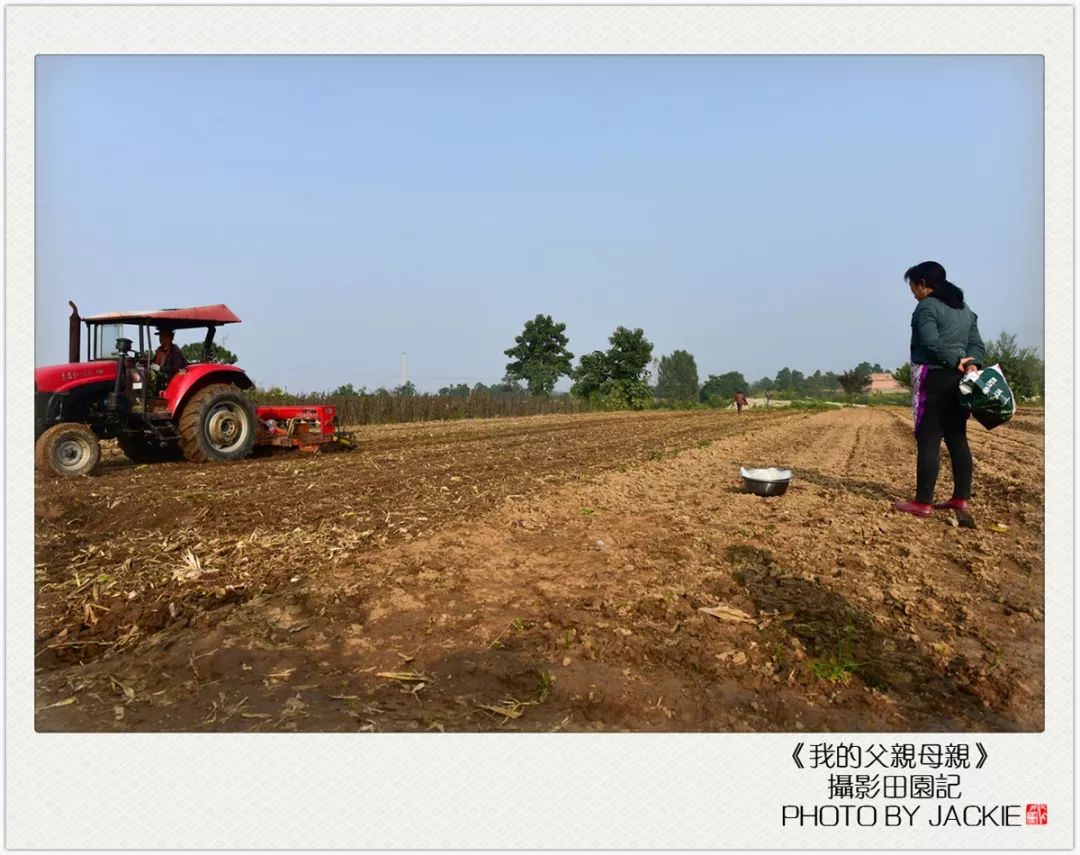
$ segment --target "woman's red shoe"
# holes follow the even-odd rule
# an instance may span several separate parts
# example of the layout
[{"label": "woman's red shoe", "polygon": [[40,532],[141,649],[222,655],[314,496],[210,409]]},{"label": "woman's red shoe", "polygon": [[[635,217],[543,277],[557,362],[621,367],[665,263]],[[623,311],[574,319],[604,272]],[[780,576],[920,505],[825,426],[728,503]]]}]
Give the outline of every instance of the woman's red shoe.
[{"label": "woman's red shoe", "polygon": [[924,503],[912,501],[906,502],[898,502],[893,504],[893,509],[898,511],[907,513],[922,517],[927,517],[932,514],[933,506],[929,503]]},{"label": "woman's red shoe", "polygon": [[933,507],[936,510],[946,510],[951,509],[963,511],[967,512],[969,502],[965,499],[959,499],[954,497],[949,499],[947,502],[934,504]]}]

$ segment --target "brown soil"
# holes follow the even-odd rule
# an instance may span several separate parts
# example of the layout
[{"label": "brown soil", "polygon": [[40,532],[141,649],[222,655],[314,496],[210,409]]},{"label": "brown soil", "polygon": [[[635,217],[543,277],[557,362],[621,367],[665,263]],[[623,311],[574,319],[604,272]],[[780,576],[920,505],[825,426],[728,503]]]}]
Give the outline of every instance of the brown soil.
[{"label": "brown soil", "polygon": [[[925,520],[893,513],[889,503],[910,495],[915,462],[909,414],[898,409],[581,415],[364,428],[354,452],[312,456],[290,453],[228,465],[132,465],[114,450],[93,479],[40,479],[36,484],[37,728],[44,731],[277,730],[541,730],[726,731],[1041,730],[1043,721],[1043,416],[1025,412],[994,432],[970,425],[976,470],[975,529],[960,528],[948,511]],[[765,499],[740,492],[739,465],[788,465],[796,475],[786,496]],[[952,486],[944,454],[940,498]]]}]

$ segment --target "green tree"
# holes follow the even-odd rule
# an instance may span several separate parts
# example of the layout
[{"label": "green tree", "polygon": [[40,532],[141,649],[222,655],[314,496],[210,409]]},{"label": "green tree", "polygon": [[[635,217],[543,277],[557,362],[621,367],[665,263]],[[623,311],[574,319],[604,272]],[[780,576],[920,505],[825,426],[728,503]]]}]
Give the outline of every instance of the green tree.
[{"label": "green tree", "polygon": [[581,356],[578,367],[574,372],[575,381],[571,389],[571,393],[582,398],[590,398],[599,394],[601,390],[611,379],[609,372],[609,368],[605,353],[601,351],[595,351]]},{"label": "green tree", "polygon": [[522,386],[518,380],[505,375],[501,382],[493,385],[489,387],[489,391],[494,395],[525,395],[527,391],[526,387]]},{"label": "green tree", "polygon": [[606,352],[596,351],[582,356],[573,375],[575,380],[571,393],[578,397],[594,399],[603,405],[613,408],[645,409],[652,402],[652,392],[648,384],[649,375],[647,370],[652,354],[653,344],[646,339],[642,328],[632,330],[619,326],[609,338],[610,347]]},{"label": "green tree", "polygon": [[469,385],[464,383],[459,383],[438,389],[438,394],[444,396],[468,397],[470,393]]},{"label": "green tree", "polygon": [[559,377],[572,374],[573,354],[566,349],[569,340],[565,333],[566,324],[554,322],[551,316],[538,314],[534,319],[525,323],[522,334],[516,337],[514,346],[503,353],[514,360],[506,365],[506,374],[509,379],[525,381],[531,395],[550,395]]},{"label": "green tree", "polygon": [[751,384],[751,392],[754,394],[760,394],[770,390],[773,388],[773,379],[769,377],[764,377]]},{"label": "green tree", "polygon": [[811,397],[822,397],[829,391],[838,387],[835,382],[835,375],[831,374],[823,374],[819,368],[811,375],[807,377],[804,383],[804,393]]},{"label": "green tree", "polygon": [[610,345],[606,355],[609,366],[611,379],[616,380],[648,382],[647,368],[652,356],[653,344],[646,339],[643,330],[639,328],[632,330],[619,325],[609,339]]},{"label": "green tree", "polygon": [[792,370],[791,375],[791,384],[790,389],[797,394],[805,394],[807,387],[807,379],[802,372],[796,370]]},{"label": "green tree", "polygon": [[365,394],[366,390],[363,386],[357,391],[350,382],[339,387],[329,394],[332,397],[353,397]]},{"label": "green tree", "polygon": [[1043,394],[1045,379],[1045,365],[1035,349],[1028,347],[1022,348],[1017,345],[1016,336],[1003,331],[999,336],[986,344],[985,365],[999,364],[1014,394],[1018,399],[1038,397]]},{"label": "green tree", "polygon": [[699,385],[698,369],[693,355],[683,350],[676,350],[669,356],[660,357],[657,373],[656,395],[661,399],[679,402],[695,401],[698,397]]},{"label": "green tree", "polygon": [[605,386],[599,398],[600,403],[606,408],[615,409],[646,410],[651,406],[654,400],[651,388],[645,379],[637,380],[612,380]]},{"label": "green tree", "polygon": [[793,391],[792,384],[792,373],[790,368],[784,366],[777,374],[775,378],[772,382],[771,388],[779,392],[786,392]]},{"label": "green tree", "polygon": [[738,391],[749,392],[750,388],[741,372],[734,371],[719,375],[710,375],[700,390],[700,401],[705,402],[714,399],[731,400]]},{"label": "green tree", "polygon": [[[236,364],[238,356],[216,343],[211,342],[210,362],[221,364]],[[191,342],[180,347],[180,351],[189,363],[197,363],[202,361],[203,344],[199,342]]]},{"label": "green tree", "polygon": [[405,383],[394,388],[393,395],[401,397],[411,397],[416,395],[417,391],[415,385],[410,381],[406,381]]},{"label": "green tree", "polygon": [[844,372],[837,378],[840,385],[845,393],[850,396],[855,396],[861,391],[866,382],[868,375],[865,376],[859,372],[858,367]]},{"label": "green tree", "polygon": [[901,385],[907,388],[911,389],[911,366],[909,362],[892,371],[893,378]]}]

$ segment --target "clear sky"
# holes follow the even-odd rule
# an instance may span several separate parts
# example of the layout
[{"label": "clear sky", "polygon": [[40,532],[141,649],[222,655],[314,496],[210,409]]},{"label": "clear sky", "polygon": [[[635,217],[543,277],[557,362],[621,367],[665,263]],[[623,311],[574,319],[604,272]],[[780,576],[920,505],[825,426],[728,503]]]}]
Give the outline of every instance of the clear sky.
[{"label": "clear sky", "polygon": [[603,348],[615,326],[643,327],[658,356],[682,348],[696,355],[700,376],[740,369],[750,382],[783,368],[842,371],[865,359],[892,368],[906,361],[913,299],[902,279],[905,268],[929,258],[942,262],[978,314],[985,339],[1005,329],[1041,351],[1043,319],[1043,60],[1033,57],[174,57],[38,57],[36,86],[36,359],[39,365],[66,360],[68,298],[85,314],[226,302],[244,321],[217,335],[259,384],[299,391],[399,384],[402,351],[408,353],[409,377],[423,392],[454,382],[497,382],[524,321],[543,312],[566,324],[574,355]]}]

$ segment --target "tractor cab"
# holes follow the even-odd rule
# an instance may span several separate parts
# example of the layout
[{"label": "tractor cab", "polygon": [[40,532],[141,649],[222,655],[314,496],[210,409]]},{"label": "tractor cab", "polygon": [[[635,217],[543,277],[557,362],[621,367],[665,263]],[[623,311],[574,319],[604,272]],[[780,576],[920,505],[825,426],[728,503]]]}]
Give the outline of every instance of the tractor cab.
[{"label": "tractor cab", "polygon": [[212,347],[217,327],[241,321],[225,304],[184,309],[168,309],[145,312],[112,313],[79,318],[77,308],[71,304],[73,312],[70,322],[69,357],[73,363],[79,361],[79,320],[87,327],[86,360],[115,359],[120,356],[119,342],[129,342],[128,349],[141,358],[154,352],[153,334],[155,329],[167,329],[175,331],[205,329],[199,363],[211,362]]},{"label": "tractor cab", "polygon": [[[81,318],[87,329],[86,356],[88,362],[111,360],[116,362],[115,388],[109,400],[112,409],[123,409],[145,413],[175,412],[175,405],[182,394],[191,384],[186,379],[189,374],[204,375],[201,366],[211,365],[212,347],[217,328],[222,325],[240,322],[239,318],[223,304],[193,308],[102,314]],[[172,332],[205,330],[201,350],[190,371],[185,368],[174,374],[158,372],[153,362],[156,343],[153,338],[155,330]],[[79,348],[77,323],[72,323],[69,353],[78,353]],[[72,303],[73,317],[77,318],[77,309]]]}]

